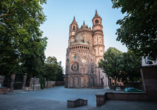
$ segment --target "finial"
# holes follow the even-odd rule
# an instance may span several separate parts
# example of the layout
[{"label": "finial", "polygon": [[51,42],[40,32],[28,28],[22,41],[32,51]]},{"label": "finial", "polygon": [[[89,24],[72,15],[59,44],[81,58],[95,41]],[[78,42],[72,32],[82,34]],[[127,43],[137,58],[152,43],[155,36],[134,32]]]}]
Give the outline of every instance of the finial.
[{"label": "finial", "polygon": [[97,10],[96,8],[95,15],[97,16],[98,15]]},{"label": "finial", "polygon": [[75,19],[75,15],[72,22],[72,23],[76,23]]},{"label": "finial", "polygon": [[85,21],[83,21],[83,25],[85,25]]}]

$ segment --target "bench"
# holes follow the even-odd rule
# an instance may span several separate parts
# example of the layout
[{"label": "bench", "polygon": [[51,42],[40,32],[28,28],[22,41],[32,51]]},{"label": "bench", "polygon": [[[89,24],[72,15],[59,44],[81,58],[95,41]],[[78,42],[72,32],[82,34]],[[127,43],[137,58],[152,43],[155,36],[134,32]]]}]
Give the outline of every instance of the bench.
[{"label": "bench", "polygon": [[67,107],[72,108],[83,106],[87,105],[87,101],[89,100],[86,99],[75,98],[67,100]]}]

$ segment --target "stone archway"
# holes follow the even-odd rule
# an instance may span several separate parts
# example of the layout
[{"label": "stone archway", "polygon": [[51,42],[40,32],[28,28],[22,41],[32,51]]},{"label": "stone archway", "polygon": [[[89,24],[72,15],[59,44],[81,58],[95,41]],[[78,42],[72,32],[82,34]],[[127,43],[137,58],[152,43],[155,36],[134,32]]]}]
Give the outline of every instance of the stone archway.
[{"label": "stone archway", "polygon": [[74,82],[74,87],[79,87],[79,85],[78,81],[79,81],[77,76],[76,75]]},{"label": "stone archway", "polygon": [[84,77],[81,77],[81,87],[84,87]]},{"label": "stone archway", "polygon": [[85,87],[86,87],[90,86],[87,84],[89,84],[89,80],[88,76],[85,76]]},{"label": "stone archway", "polygon": [[73,87],[73,78],[74,77],[70,76],[70,80],[69,83],[70,81],[69,86],[72,87]]}]

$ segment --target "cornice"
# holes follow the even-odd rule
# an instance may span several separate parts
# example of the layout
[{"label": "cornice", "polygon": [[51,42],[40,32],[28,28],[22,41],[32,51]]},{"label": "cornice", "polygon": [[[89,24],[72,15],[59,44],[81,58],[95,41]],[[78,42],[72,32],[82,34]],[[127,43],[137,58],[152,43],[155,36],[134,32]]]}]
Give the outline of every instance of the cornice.
[{"label": "cornice", "polygon": [[93,30],[93,34],[96,34],[97,31],[101,31],[99,32],[103,33],[103,30]]},{"label": "cornice", "polygon": [[102,24],[96,24],[92,26],[92,28],[96,26],[99,26],[103,28]]},{"label": "cornice", "polygon": [[106,47],[102,44],[95,44],[97,45],[93,45],[93,47],[100,46]]}]

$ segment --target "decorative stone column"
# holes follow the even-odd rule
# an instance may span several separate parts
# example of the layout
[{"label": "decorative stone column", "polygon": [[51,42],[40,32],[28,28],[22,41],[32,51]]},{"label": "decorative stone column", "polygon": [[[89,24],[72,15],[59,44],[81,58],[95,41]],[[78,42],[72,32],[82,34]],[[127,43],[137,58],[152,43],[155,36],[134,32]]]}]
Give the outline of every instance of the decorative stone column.
[{"label": "decorative stone column", "polygon": [[0,75],[0,84],[1,86],[0,87],[3,87],[3,85],[5,77],[4,75]]},{"label": "decorative stone column", "polygon": [[14,84],[16,73],[12,73],[11,76],[10,88],[10,92],[12,92],[14,89]]},{"label": "decorative stone column", "polygon": [[23,76],[23,80],[22,89],[25,89],[25,86],[27,77],[27,73],[24,73]]}]

